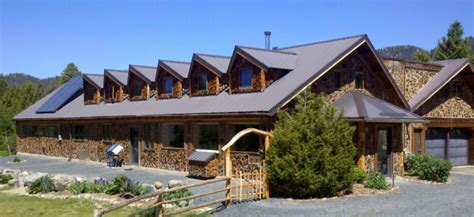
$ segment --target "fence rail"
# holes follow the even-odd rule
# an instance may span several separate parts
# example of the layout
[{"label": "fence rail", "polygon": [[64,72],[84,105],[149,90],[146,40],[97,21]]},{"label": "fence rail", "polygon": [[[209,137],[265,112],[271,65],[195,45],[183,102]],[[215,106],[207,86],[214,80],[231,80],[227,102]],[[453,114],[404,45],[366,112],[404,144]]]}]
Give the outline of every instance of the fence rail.
[{"label": "fence rail", "polygon": [[[116,205],[103,209],[95,207],[94,212],[94,217],[102,217],[106,214],[140,201],[143,200],[153,198],[157,198],[156,202],[152,205],[131,214],[128,216],[135,216],[149,209],[156,208],[156,216],[168,216],[178,214],[195,209],[204,207],[219,203],[225,202],[226,207],[230,205],[231,199],[231,177],[222,177],[215,179],[192,184],[188,185],[180,186],[175,188],[161,189],[155,192],[133,198]],[[211,184],[226,181],[226,187],[222,189],[181,198],[163,201],[163,194],[177,191]],[[174,210],[168,213],[163,213],[163,205],[173,203],[184,200],[188,200],[210,195],[220,193],[222,192],[226,192],[226,197],[211,201]]]}]

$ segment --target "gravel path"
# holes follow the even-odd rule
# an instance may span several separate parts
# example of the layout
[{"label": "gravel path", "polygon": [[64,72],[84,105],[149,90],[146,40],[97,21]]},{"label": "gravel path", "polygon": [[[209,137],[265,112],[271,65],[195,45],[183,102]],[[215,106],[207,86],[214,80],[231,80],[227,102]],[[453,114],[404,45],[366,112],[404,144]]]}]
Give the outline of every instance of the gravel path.
[{"label": "gravel path", "polygon": [[323,200],[313,200],[299,201],[284,199],[271,199],[254,202],[243,203],[221,211],[215,214],[215,216],[431,216],[474,216],[474,173],[456,173],[451,176],[453,181],[446,185],[434,185],[402,181],[397,179],[396,185],[400,188],[389,194],[375,196],[357,197],[351,197]]}]

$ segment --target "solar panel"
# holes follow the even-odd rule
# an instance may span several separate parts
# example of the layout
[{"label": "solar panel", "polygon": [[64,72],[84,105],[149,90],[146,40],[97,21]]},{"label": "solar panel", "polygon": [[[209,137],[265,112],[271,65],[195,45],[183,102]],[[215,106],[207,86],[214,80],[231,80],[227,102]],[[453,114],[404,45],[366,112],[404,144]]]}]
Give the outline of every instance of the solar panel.
[{"label": "solar panel", "polygon": [[82,76],[78,76],[71,79],[65,84],[52,96],[43,104],[42,103],[41,107],[36,110],[36,113],[54,113],[57,111],[68,102],[79,95],[82,92],[83,88],[83,80]]}]

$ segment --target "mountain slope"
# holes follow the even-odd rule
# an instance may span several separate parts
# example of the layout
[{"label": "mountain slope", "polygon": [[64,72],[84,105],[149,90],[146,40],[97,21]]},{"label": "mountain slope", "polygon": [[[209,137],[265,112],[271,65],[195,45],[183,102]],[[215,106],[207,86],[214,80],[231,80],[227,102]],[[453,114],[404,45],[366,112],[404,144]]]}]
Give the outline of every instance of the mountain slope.
[{"label": "mountain slope", "polygon": [[380,56],[384,57],[388,57],[406,60],[412,60],[413,57],[418,50],[425,50],[423,49],[415,46],[409,45],[399,45],[397,46],[391,46],[383,48],[377,50]]},{"label": "mountain slope", "polygon": [[11,74],[4,75],[4,76],[9,86],[20,86],[24,85],[28,81],[34,84],[41,84],[46,92],[48,92],[54,89],[55,84],[58,77],[53,77],[42,79],[40,79],[36,77],[22,73],[13,73]]}]

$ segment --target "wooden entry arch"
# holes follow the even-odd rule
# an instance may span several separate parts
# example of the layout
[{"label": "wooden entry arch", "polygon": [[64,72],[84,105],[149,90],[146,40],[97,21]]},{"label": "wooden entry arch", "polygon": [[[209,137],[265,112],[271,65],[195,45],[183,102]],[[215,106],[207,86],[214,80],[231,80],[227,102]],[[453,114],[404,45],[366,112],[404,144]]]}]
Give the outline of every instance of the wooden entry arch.
[{"label": "wooden entry arch", "polygon": [[[273,134],[269,132],[253,128],[248,128],[239,132],[223,147],[220,149],[224,152],[225,158],[224,160],[225,164],[225,176],[228,177],[232,177],[232,164],[230,156],[231,152],[230,150],[231,146],[235,144],[239,139],[248,134],[249,134],[253,133],[264,137],[264,144],[265,158],[267,155],[267,153],[270,146],[270,138],[273,137]],[[269,197],[268,184],[268,179],[266,175],[266,166],[264,165],[263,169],[265,174],[264,181],[265,185],[267,189],[264,192],[264,197],[267,198]],[[231,195],[229,194],[230,195],[226,195],[228,200],[230,201],[231,199]],[[227,184],[230,185],[230,183]]]}]

